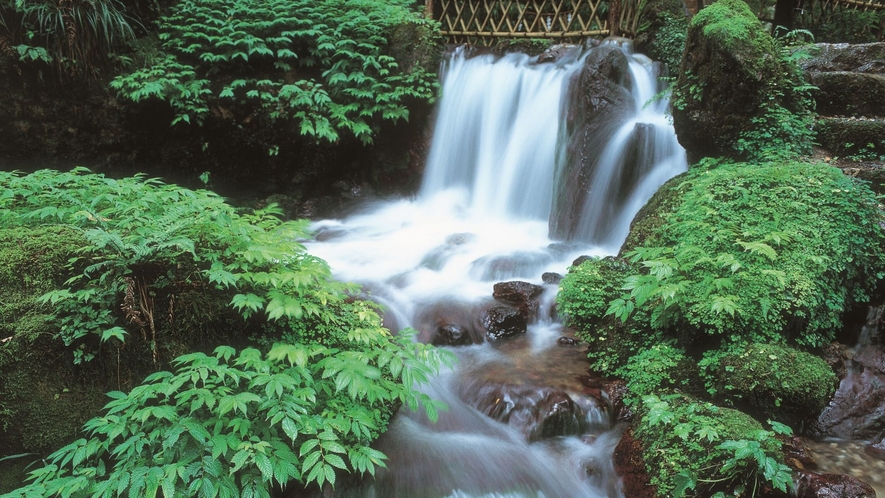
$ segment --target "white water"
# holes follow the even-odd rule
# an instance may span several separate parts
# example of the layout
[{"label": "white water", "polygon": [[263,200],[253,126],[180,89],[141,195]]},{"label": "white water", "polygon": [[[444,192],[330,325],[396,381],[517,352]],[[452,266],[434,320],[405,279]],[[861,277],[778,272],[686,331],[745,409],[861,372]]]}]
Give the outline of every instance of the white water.
[{"label": "white water", "polygon": [[[419,198],[378,203],[349,218],[315,223],[324,241],[307,244],[309,251],[329,262],[337,278],[362,284],[371,298],[386,307],[385,323],[392,328],[416,327],[428,338],[441,321],[475,329],[477,308],[490,301],[494,282],[518,279],[540,284],[543,271],[563,273],[579,254],[608,255],[625,239],[629,221],[662,182],[685,169],[685,160],[665,115],[666,101],[642,108],[657,89],[646,58],[634,57],[631,66],[638,112],[601,153],[608,157],[598,169],[582,228],[588,235],[599,226],[611,227],[599,245],[560,244],[548,238],[548,224],[554,192],[553,175],[562,145],[558,141],[569,80],[581,67],[580,61],[538,65],[525,55],[465,57],[460,50],[447,59],[432,148]],[[455,348],[461,362],[456,372],[444,373],[427,392],[451,406],[434,426],[418,414],[400,413],[378,446],[390,456],[390,470],[354,494],[373,497],[442,496],[608,497],[620,496],[610,457],[619,435],[611,431],[588,437],[569,437],[530,443],[516,430],[491,419],[465,403],[457,393],[480,373],[495,377],[492,382],[521,383],[526,372],[543,372],[543,384],[565,389],[577,403],[589,402],[574,379],[587,368],[580,352],[556,346],[561,326],[548,317],[556,286],[547,285],[543,298],[546,307],[524,339]],[[605,188],[617,188],[618,171],[629,167],[621,157],[637,123],[652,123],[653,149],[638,154],[639,181],[627,200],[612,208]],[[589,427],[610,428],[604,413],[592,409],[587,412]]]}]

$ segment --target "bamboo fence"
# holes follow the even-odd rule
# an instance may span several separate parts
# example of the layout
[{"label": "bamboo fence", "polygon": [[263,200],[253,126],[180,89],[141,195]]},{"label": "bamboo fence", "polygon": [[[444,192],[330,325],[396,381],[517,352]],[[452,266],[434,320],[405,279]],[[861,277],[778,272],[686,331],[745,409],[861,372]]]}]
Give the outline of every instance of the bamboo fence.
[{"label": "bamboo fence", "polygon": [[441,33],[451,43],[470,43],[476,45],[490,45],[502,38],[546,38],[555,40],[576,42],[586,37],[623,36],[634,36],[637,28],[640,0],[427,0],[425,14],[441,22]]}]

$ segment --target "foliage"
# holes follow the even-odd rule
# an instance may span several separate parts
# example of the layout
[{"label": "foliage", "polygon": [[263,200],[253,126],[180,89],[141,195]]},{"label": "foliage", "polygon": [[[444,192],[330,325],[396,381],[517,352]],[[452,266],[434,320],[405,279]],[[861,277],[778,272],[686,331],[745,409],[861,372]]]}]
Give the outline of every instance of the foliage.
[{"label": "foliage", "polygon": [[821,42],[834,43],[869,43],[879,41],[877,35],[881,29],[881,24],[885,19],[885,11],[873,10],[864,11],[846,6],[833,9],[825,13],[820,12],[821,6],[817,4],[812,4],[806,15],[801,15],[796,19],[798,24],[814,33],[816,39]]},{"label": "foliage", "polygon": [[576,266],[571,267],[567,275],[561,283],[557,297],[557,310],[564,318],[565,323],[580,330],[587,330],[601,325],[603,320],[608,302],[619,294],[621,274],[627,269],[626,262],[610,257],[591,257]]},{"label": "foliage", "polygon": [[352,287],[332,281],[326,263],[305,253],[296,239],[304,236],[304,223],[280,222],[271,209],[239,214],[215,195],[205,191],[192,191],[142,177],[115,180],[80,169],[70,172],[0,173],[0,225],[20,230],[52,229],[59,225],[72,234],[68,272],[74,276],[41,299],[52,308],[61,337],[84,361],[113,344],[117,351],[131,344],[135,330],[150,342],[150,354],[156,356],[160,316],[181,308],[185,296],[227,291],[231,307],[243,320],[240,327],[254,334],[272,334],[286,342],[270,346],[268,355],[247,347],[237,355],[231,346],[218,347],[213,357],[194,352],[175,359],[177,373],[159,372],[128,394],[114,393],[106,415],[85,424],[91,435],[57,451],[46,468],[34,472],[35,482],[9,496],[88,496],[110,494],[182,496],[267,496],[271,487],[298,481],[301,485],[336,483],[342,472],[371,473],[384,457],[367,446],[386,428],[388,418],[401,403],[415,409],[422,404],[432,421],[442,405],[415,390],[453,357],[428,346],[413,343],[411,331],[393,338],[369,303],[348,298]]},{"label": "foliage", "polygon": [[[830,342],[841,325],[843,311],[853,304],[867,302],[883,274],[883,235],[877,203],[867,186],[859,184],[830,166],[798,163],[758,165],[724,164],[710,170],[695,169],[665,185],[656,196],[673,196],[672,208],[635,222],[633,231],[646,234],[641,246],[628,238],[625,256],[635,265],[624,281],[625,294],[611,302],[607,312],[621,320],[638,319],[643,329],[658,330],[679,340],[680,345],[703,349],[718,349],[720,344],[781,343],[788,340],[804,346],[820,346]],[[658,228],[644,231],[646,222]]]},{"label": "foliage", "polygon": [[783,492],[792,487],[790,470],[784,463],[776,433],[789,434],[789,428],[777,423],[772,423],[772,431],[766,431],[752,418],[738,411],[720,407],[679,394],[659,395],[646,395],[636,406],[638,421],[635,434],[644,442],[644,457],[651,476],[651,483],[657,487],[658,495],[679,498],[685,496],[708,496],[718,498],[729,496],[759,496],[763,484]]},{"label": "foliage", "polygon": [[426,24],[412,9],[413,1],[335,0],[320,2],[303,0],[184,0],[175,5],[171,13],[159,20],[161,47],[166,56],[155,59],[152,64],[116,78],[111,85],[124,97],[136,102],[157,97],[169,103],[177,113],[172,123],[201,123],[208,116],[210,105],[235,106],[258,109],[272,119],[294,120],[301,134],[334,143],[345,132],[369,144],[379,121],[408,120],[408,99],[432,100],[435,87],[434,73],[420,66],[400,67],[398,61],[385,53],[387,46],[386,36],[396,25],[405,23]]},{"label": "foliage", "polygon": [[1,0],[0,5],[0,31],[0,37],[5,36],[23,61],[40,60],[44,62],[55,62],[65,73],[83,75],[92,73],[105,64],[113,50],[122,44],[136,38],[131,24],[138,24],[128,14],[125,4],[118,0]]},{"label": "foliage", "polygon": [[47,466],[31,473],[35,482],[6,496],[114,496],[125,493],[131,496],[257,496],[269,497],[271,486],[336,484],[338,472],[373,475],[377,466],[384,467],[385,456],[368,445],[386,428],[392,401],[417,408],[420,400],[432,421],[439,405],[412,387],[427,381],[441,361],[432,347],[413,343],[411,333],[392,338],[375,316],[374,327],[352,330],[349,335],[351,343],[369,346],[362,350],[341,350],[318,345],[278,344],[265,355],[252,348],[236,353],[232,347],[218,347],[211,356],[196,352],[176,358],[177,372],[156,372],[129,393],[113,392],[105,414],[84,424],[90,437],[78,440],[50,455]]},{"label": "foliage", "polygon": [[629,394],[627,398],[628,403],[634,404],[645,395],[663,392],[674,389],[687,387],[694,373],[695,368],[693,364],[681,349],[665,343],[659,343],[648,346],[640,352],[629,358],[625,365],[615,371],[616,375],[626,380]]},{"label": "foliage", "polygon": [[706,368],[708,389],[720,400],[763,418],[768,418],[792,425],[798,425],[806,419],[815,417],[827,404],[834,392],[838,379],[825,361],[813,355],[787,347],[765,344],[753,344],[733,352],[709,351],[700,363],[701,368]]},{"label": "foliage", "polygon": [[[78,255],[67,264],[73,275],[63,287],[46,293],[41,299],[55,308],[61,337],[68,346],[86,346],[79,358],[86,361],[98,343],[110,340],[125,341],[128,330],[140,330],[156,349],[157,295],[172,288],[209,287],[232,290],[231,306],[248,318],[259,312],[272,321],[285,317],[330,323],[336,318],[328,303],[344,301],[347,286],[332,281],[326,263],[306,253],[296,239],[305,235],[305,222],[280,222],[272,208],[239,215],[218,196],[206,191],[192,191],[141,176],[118,180],[92,174],[81,168],[65,174],[46,170],[24,176],[14,173],[0,173],[4,193],[0,197],[0,222],[3,226],[61,224],[77,228],[83,235],[83,243],[71,250]],[[122,313],[115,311],[121,301]]]}]

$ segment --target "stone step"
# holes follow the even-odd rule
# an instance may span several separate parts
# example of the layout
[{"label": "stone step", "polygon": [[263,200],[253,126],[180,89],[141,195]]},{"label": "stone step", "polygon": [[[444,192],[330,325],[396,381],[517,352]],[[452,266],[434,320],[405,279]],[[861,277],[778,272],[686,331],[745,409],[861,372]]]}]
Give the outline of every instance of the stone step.
[{"label": "stone step", "polygon": [[836,44],[820,43],[815,45],[816,49],[812,50],[812,57],[801,61],[800,65],[806,73],[841,71],[846,71],[866,73],[885,73],[885,42],[857,44],[840,43]]},{"label": "stone step", "polygon": [[816,140],[821,146],[837,156],[876,160],[885,157],[885,118],[826,117],[822,116],[815,121]]},{"label": "stone step", "polygon": [[808,78],[810,83],[818,88],[812,94],[817,104],[817,112],[822,115],[837,116],[863,116],[870,117],[885,116],[885,74],[877,74],[842,71],[810,73]]}]

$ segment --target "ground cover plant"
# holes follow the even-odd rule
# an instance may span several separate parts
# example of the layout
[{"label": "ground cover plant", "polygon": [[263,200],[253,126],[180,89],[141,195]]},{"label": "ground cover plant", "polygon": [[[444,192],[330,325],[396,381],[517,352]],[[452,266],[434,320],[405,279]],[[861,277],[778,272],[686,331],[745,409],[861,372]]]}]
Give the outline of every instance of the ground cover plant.
[{"label": "ground cover plant", "polygon": [[153,98],[168,102],[176,112],[172,123],[203,123],[213,106],[240,110],[243,118],[256,110],[270,119],[293,123],[300,134],[335,143],[343,133],[370,144],[377,126],[383,121],[409,120],[407,104],[411,100],[432,100],[436,86],[435,68],[425,68],[418,64],[404,66],[389,54],[388,38],[396,27],[406,24],[431,25],[419,16],[410,1],[340,0],[317,2],[301,0],[182,0],[173,6],[170,13],[159,20],[159,53],[143,67],[117,77],[110,85],[124,98],[137,102]]},{"label": "ground cover plant", "polygon": [[[74,255],[62,263],[70,278],[29,304],[41,309],[69,361],[87,365],[105,360],[113,351],[141,347],[147,364],[158,370],[129,392],[113,391],[103,414],[85,424],[86,435],[52,454],[44,467],[33,472],[34,482],[5,496],[112,496],[120,493],[149,496],[269,496],[273,488],[336,485],[343,475],[360,476],[384,465],[384,456],[369,447],[398,407],[423,408],[433,420],[441,405],[415,389],[451,358],[432,347],[413,342],[410,331],[395,336],[382,327],[380,317],[369,303],[349,297],[355,288],[333,281],[325,262],[306,253],[296,240],[305,234],[304,222],[283,222],[269,210],[239,212],[210,191],[192,191],[143,177],[113,179],[78,169],[66,174],[45,170],[31,174],[1,173],[0,222],[6,227],[64,229]],[[208,323],[230,328],[225,337],[243,347],[220,346],[170,357],[170,342],[184,341],[187,335],[204,349],[214,340],[188,328],[172,334],[169,317],[187,306],[178,301],[195,294],[225,298],[224,304],[239,320],[238,324],[227,319]],[[25,332],[14,326],[3,350],[27,339]]]},{"label": "ground cover plant", "polygon": [[557,296],[559,308],[588,344],[592,368],[627,380],[627,401],[637,413],[636,435],[646,444],[644,457],[660,496],[724,496],[717,493],[759,493],[764,487],[786,491],[790,484],[776,438],[793,426],[798,427],[823,407],[835,390],[835,374],[813,353],[833,340],[848,309],[871,300],[883,276],[885,237],[879,204],[868,186],[827,165],[790,162],[754,164],[707,160],[665,184],[638,215],[619,257],[591,258],[570,269]]}]

